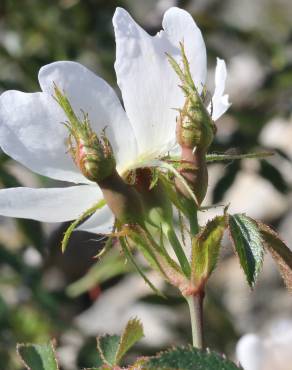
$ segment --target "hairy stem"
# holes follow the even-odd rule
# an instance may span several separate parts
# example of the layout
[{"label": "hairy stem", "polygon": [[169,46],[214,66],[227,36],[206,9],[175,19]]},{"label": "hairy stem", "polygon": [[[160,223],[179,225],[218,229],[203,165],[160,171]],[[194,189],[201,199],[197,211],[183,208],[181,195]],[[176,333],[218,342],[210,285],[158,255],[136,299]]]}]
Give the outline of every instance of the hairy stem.
[{"label": "hairy stem", "polygon": [[191,322],[192,334],[193,346],[201,349],[204,347],[203,328],[203,304],[204,292],[199,292],[198,294],[186,297],[189,307]]}]

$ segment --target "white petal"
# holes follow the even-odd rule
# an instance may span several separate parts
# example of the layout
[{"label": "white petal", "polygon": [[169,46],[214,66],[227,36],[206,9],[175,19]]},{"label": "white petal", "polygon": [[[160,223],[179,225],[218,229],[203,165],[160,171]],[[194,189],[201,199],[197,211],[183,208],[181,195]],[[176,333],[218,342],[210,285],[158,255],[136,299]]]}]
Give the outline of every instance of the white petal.
[{"label": "white petal", "polygon": [[228,100],[228,95],[224,95],[225,85],[227,76],[227,72],[226,68],[225,61],[217,57],[217,63],[215,73],[215,91],[212,100],[212,104],[208,106],[209,111],[212,111],[212,117],[214,121],[221,117],[227,110],[231,105]]},{"label": "white petal", "polygon": [[22,187],[5,189],[0,190],[0,215],[11,217],[34,219],[45,222],[61,222],[76,219],[85,211],[98,202],[102,197],[100,189],[96,186],[92,185],[81,185],[72,187],[60,188],[53,188],[35,189]]},{"label": "white petal", "polygon": [[104,207],[99,210],[87,220],[76,229],[77,230],[90,232],[94,233],[98,233],[105,234],[111,232],[114,224],[114,218],[113,214],[110,209],[106,204]]},{"label": "white petal", "polygon": [[4,152],[14,159],[21,163],[32,170],[41,174],[55,179],[80,183],[88,183],[88,181],[80,172],[76,167],[70,155],[67,152],[66,139],[68,136],[68,131],[62,123],[66,119],[58,105],[51,96],[41,93],[25,93],[17,91],[7,91],[0,96],[0,145]]},{"label": "white petal", "polygon": [[164,31],[159,32],[155,37],[150,36],[138,25],[125,10],[118,7],[113,18],[116,40],[116,60],[115,67],[119,86],[122,92],[125,108],[136,134],[140,156],[150,159],[160,154],[164,154],[175,142],[175,120],[178,113],[172,108],[181,108],[184,98],[181,90],[178,86],[179,80],[169,63],[165,53],[167,52],[177,59],[180,59],[179,42],[184,42],[186,53],[189,59],[194,80],[200,89],[205,82],[206,76],[206,49],[201,33],[191,16],[186,11],[176,8],[171,8],[164,14],[163,25]]},{"label": "white petal", "polygon": [[49,94],[53,94],[53,83],[56,83],[58,87],[64,91],[68,97],[76,114],[82,119],[82,111],[88,113],[93,130],[99,133],[107,126],[106,133],[113,147],[120,172],[129,165],[136,157],[136,140],[131,126],[118,98],[113,90],[104,80],[100,78],[83,66],[78,63],[66,61],[64,62],[56,62],[42,67],[39,73],[39,80],[42,90]]}]

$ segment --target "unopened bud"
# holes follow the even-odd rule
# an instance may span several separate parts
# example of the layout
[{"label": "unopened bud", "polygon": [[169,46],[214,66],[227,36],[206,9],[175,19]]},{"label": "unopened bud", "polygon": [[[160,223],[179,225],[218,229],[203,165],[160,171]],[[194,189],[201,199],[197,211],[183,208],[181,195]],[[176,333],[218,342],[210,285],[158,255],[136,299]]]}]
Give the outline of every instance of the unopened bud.
[{"label": "unopened bud", "polygon": [[180,79],[181,83],[180,87],[184,94],[186,99],[183,108],[178,110],[180,114],[177,122],[177,140],[181,147],[185,147],[193,149],[199,147],[207,150],[214,138],[215,126],[209,113],[204,105],[203,96],[199,94],[191,75],[189,62],[185,53],[184,45],[180,42],[180,46],[182,57],[182,61],[183,67],[180,66],[172,56],[168,55],[169,62]]},{"label": "unopened bud", "polygon": [[[177,120],[176,135],[177,141],[181,148],[181,163],[178,169],[181,174],[185,179],[195,195],[200,205],[205,196],[208,184],[208,177],[206,161],[206,153],[214,138],[215,130],[215,126],[209,113],[204,104],[203,97],[199,94],[191,75],[189,62],[186,56],[183,44],[180,44],[181,50],[183,68],[178,64],[174,58],[168,55],[169,62],[182,82],[180,87],[183,91],[185,96],[185,102],[183,108],[178,110],[180,115]],[[176,186],[180,193],[186,198],[191,199],[190,195],[182,182],[176,178]]]},{"label": "unopened bud", "polygon": [[214,136],[214,131],[215,127],[210,116],[205,107],[201,98],[196,91],[195,91],[193,96],[187,97],[186,98],[183,108],[179,110],[179,116],[177,120],[176,135],[177,141],[180,146],[192,149],[199,148],[207,150],[213,140]]},{"label": "unopened bud", "polygon": [[82,111],[83,116],[82,121],[77,117],[68,99],[55,84],[54,86],[55,96],[56,100],[64,111],[68,119],[68,120],[65,124],[69,131],[69,136],[68,141],[69,145],[69,149],[74,161],[84,176],[91,181],[98,182],[103,180],[112,174],[115,170],[116,164],[111,145],[105,134],[105,129],[99,136],[92,130],[88,115]]}]

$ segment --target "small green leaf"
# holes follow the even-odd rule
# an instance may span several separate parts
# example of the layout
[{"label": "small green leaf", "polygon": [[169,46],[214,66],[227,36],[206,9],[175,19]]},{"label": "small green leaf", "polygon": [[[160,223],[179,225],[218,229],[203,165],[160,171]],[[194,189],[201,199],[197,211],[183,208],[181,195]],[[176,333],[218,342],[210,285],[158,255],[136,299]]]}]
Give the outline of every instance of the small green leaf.
[{"label": "small green leaf", "polygon": [[195,237],[193,238],[192,245],[192,280],[195,285],[200,285],[206,281],[214,269],[216,265],[219,253],[221,242],[225,229],[226,225],[226,221],[225,216],[219,216],[208,222],[204,229]]},{"label": "small green leaf", "polygon": [[163,369],[172,370],[236,370],[241,369],[232,362],[214,352],[205,351],[192,347],[184,347],[180,348],[175,348],[165,352],[163,352],[154,357],[151,358],[142,363],[141,369],[146,370],[161,370]]},{"label": "small green leaf", "polygon": [[103,335],[105,336],[98,337],[97,340],[97,348],[100,355],[102,359],[105,363],[107,365],[114,366],[117,352],[119,345],[120,340],[120,336],[116,335]]},{"label": "small green leaf", "polygon": [[239,257],[241,265],[244,271],[249,285],[253,287],[256,281],[256,279],[261,269],[262,265],[264,250],[264,246],[263,239],[257,224],[254,220],[247,216],[243,214],[235,214],[228,217],[229,228],[232,241]]},{"label": "small green leaf", "polygon": [[35,344],[17,344],[17,351],[19,355],[23,361],[25,366],[30,370],[58,370],[59,368],[55,356],[54,349],[52,343],[47,344],[41,344],[43,345]]},{"label": "small green leaf", "polygon": [[267,249],[271,254],[273,258],[279,267],[281,274],[286,285],[288,290],[292,292],[292,252],[280,238],[276,232],[266,225],[258,222],[258,226]]},{"label": "small green leaf", "polygon": [[116,354],[116,358],[115,363],[118,364],[128,350],[138,341],[144,336],[143,327],[142,323],[137,319],[135,318],[128,321],[127,325],[122,334],[120,340],[118,350]]}]

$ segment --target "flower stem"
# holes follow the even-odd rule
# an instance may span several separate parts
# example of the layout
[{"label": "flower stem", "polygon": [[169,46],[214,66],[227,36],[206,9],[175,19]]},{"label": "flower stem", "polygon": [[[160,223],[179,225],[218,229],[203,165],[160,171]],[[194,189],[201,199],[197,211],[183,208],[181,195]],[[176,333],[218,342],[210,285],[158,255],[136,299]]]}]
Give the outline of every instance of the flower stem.
[{"label": "flower stem", "polygon": [[190,296],[186,297],[189,307],[191,322],[192,334],[193,346],[201,349],[204,347],[203,328],[203,304],[204,292],[200,292],[195,295]]},{"label": "flower stem", "polygon": [[165,224],[162,225],[163,230],[167,236],[168,239],[176,255],[184,273],[188,278],[190,278],[191,272],[190,264],[186,256],[182,246],[176,235],[174,231],[169,225],[165,223]]}]

